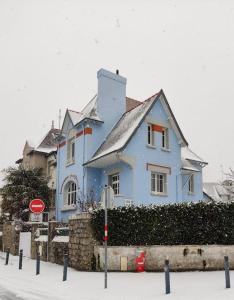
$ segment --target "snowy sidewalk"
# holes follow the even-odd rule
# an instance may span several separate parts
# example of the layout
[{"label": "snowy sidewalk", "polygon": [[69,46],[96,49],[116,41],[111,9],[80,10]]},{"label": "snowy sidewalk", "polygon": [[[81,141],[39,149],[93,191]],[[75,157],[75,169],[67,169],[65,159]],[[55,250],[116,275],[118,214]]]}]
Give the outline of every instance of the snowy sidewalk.
[{"label": "snowy sidewalk", "polygon": [[41,262],[41,275],[35,276],[35,261],[24,258],[23,263],[23,270],[18,270],[18,257],[10,256],[9,265],[5,267],[5,253],[0,253],[0,300],[73,300],[77,299],[82,300],[151,300],[156,299],[187,300],[224,300],[234,299],[234,275],[233,270],[231,273],[231,284],[233,283],[232,289],[225,289],[224,271],[212,272],[193,272],[171,273],[171,295],[165,295],[164,273],[108,273],[108,289],[104,291],[104,277],[103,273],[89,272],[79,272],[69,268],[68,271],[68,282],[62,282],[62,277],[63,267],[51,263]]}]

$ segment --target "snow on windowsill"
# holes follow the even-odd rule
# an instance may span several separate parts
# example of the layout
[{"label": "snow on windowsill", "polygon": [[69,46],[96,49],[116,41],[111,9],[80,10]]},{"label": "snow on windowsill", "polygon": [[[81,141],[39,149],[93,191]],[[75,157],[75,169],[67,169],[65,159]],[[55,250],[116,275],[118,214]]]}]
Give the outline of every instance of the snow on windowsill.
[{"label": "snow on windowsill", "polygon": [[78,207],[74,204],[72,205],[64,205],[61,209],[61,211],[65,211],[76,210],[77,208]]},{"label": "snow on windowsill", "polygon": [[59,242],[68,243],[69,241],[69,236],[55,236],[52,241],[53,242]]},{"label": "snow on windowsill", "polygon": [[71,160],[73,161],[69,161],[66,163],[66,167],[68,167],[74,164],[75,164],[75,160]]},{"label": "snow on windowsill", "polygon": [[156,149],[156,146],[155,145],[147,144],[146,146],[151,149]]},{"label": "snow on windowsill", "polygon": [[196,194],[193,192],[188,192],[188,195],[193,196]]},{"label": "snow on windowsill", "polygon": [[151,195],[154,196],[159,196],[166,197],[169,195],[164,193],[151,192]]},{"label": "snow on windowsill", "polygon": [[161,150],[167,152],[171,152],[171,150],[163,147],[162,146]]},{"label": "snow on windowsill", "polygon": [[48,236],[46,235],[42,235],[37,238],[33,240],[35,241],[38,242],[36,241],[43,242],[48,242]]}]

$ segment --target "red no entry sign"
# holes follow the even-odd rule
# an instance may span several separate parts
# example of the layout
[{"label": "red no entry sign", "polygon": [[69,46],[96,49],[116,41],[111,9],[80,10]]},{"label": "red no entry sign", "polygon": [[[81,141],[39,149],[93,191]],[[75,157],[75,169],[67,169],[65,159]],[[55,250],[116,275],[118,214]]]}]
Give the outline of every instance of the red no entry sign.
[{"label": "red no entry sign", "polygon": [[44,211],[45,207],[45,206],[44,202],[40,199],[35,199],[31,200],[31,201],[29,205],[29,207],[32,213],[42,213]]}]

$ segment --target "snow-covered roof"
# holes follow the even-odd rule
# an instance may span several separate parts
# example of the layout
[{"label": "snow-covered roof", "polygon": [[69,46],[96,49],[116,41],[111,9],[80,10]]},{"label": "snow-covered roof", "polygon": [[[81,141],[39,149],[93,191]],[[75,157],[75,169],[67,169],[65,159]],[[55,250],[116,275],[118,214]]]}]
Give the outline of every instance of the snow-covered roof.
[{"label": "snow-covered roof", "polygon": [[203,159],[196,154],[188,147],[182,147],[181,150],[181,155],[183,159],[189,160],[202,163],[205,164],[207,164]]},{"label": "snow-covered roof", "polygon": [[57,147],[53,147],[49,148],[37,147],[39,148],[34,149],[34,151],[39,152],[45,153],[49,154],[49,153],[57,151]]},{"label": "snow-covered roof", "polygon": [[101,122],[103,121],[98,117],[97,112],[97,96],[96,94],[84,108],[81,112],[79,112],[72,110],[67,110],[72,121],[73,125],[76,125],[85,119],[90,119]]},{"label": "snow-covered roof", "polygon": [[112,153],[120,150],[124,148],[144,119],[144,118],[150,110],[156,100],[160,99],[163,103],[170,117],[171,122],[173,125],[180,139],[185,146],[187,143],[182,133],[164,94],[162,90],[160,92],[155,94],[143,102],[135,101],[132,109],[126,112],[120,119],[107,137],[106,139],[96,152],[92,158],[92,159],[84,164],[88,164],[102,157]]},{"label": "snow-covered roof", "polygon": [[68,243],[69,241],[69,236],[55,236],[52,241],[53,242],[59,242]]},{"label": "snow-covered roof", "polygon": [[199,169],[198,169],[190,162],[186,159],[182,158],[182,169],[185,170],[197,172],[199,172]]},{"label": "snow-covered roof", "polygon": [[97,151],[91,160],[92,161],[103,156],[119,150],[124,147],[130,138],[140,124],[146,114],[149,110],[157,97],[157,93],[139,105],[131,110],[125,113],[121,118],[107,137],[104,142]]},{"label": "snow-covered roof", "polygon": [[223,201],[222,196],[228,196],[229,194],[228,190],[224,189],[226,188],[221,185],[221,184],[213,182],[209,182],[207,183],[203,183],[203,191],[210,197],[215,201],[220,202],[218,201]]},{"label": "snow-covered roof", "polygon": [[46,235],[40,235],[40,236],[34,239],[34,241],[44,242],[48,242],[48,236]]},{"label": "snow-covered roof", "polygon": [[28,144],[32,147],[32,149],[29,153],[29,154],[33,152],[39,152],[48,154],[53,152],[56,151],[57,151],[57,146],[56,137],[59,135],[60,131],[59,129],[56,129],[52,127],[41,140],[39,143],[33,145],[37,145],[35,146],[33,148],[27,139]]}]

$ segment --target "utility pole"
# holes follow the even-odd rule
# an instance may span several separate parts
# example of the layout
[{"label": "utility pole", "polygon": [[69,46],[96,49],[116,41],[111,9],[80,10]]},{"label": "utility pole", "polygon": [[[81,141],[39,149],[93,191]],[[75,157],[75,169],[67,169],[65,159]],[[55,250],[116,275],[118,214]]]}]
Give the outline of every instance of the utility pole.
[{"label": "utility pole", "polygon": [[109,189],[106,185],[105,190],[105,217],[104,234],[105,256],[105,283],[104,287],[106,290],[107,286],[107,268],[108,270],[107,262],[108,264],[107,257],[107,249],[108,233],[108,221],[107,212],[108,196],[109,196],[108,193]]}]

